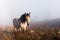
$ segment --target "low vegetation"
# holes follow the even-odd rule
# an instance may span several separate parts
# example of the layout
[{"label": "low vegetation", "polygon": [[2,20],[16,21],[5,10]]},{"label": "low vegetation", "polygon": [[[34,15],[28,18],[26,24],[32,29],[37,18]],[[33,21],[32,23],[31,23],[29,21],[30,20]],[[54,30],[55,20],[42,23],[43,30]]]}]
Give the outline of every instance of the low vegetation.
[{"label": "low vegetation", "polygon": [[49,29],[44,30],[38,29],[34,29],[36,30],[30,29],[25,32],[21,32],[11,31],[4,30],[6,31],[0,31],[0,40],[60,40],[60,30],[52,29],[53,30]]}]

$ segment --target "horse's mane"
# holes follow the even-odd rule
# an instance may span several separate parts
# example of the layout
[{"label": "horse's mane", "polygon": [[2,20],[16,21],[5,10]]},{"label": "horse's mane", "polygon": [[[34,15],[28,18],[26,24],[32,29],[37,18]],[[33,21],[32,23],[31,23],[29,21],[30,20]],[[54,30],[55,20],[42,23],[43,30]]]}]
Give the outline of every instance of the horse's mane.
[{"label": "horse's mane", "polygon": [[26,20],[25,16],[27,15],[25,14],[21,15],[22,16],[18,19],[22,22],[25,22]]}]

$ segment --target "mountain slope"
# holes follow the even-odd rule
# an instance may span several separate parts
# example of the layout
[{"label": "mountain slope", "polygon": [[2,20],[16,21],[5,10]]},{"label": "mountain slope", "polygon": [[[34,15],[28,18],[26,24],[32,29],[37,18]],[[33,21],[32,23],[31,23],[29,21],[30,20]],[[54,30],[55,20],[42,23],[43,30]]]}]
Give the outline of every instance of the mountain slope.
[{"label": "mountain slope", "polygon": [[31,22],[29,27],[32,28],[48,28],[46,27],[51,28],[49,27],[53,28],[57,28],[55,27],[60,28],[60,19],[55,19],[51,20],[46,20],[41,22],[41,21],[36,22],[32,23]]}]

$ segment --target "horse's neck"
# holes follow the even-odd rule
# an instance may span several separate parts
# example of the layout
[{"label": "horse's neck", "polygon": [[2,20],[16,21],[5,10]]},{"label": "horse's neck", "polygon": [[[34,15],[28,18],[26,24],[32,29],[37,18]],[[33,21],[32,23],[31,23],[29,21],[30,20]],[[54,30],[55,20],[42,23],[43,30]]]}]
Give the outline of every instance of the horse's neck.
[{"label": "horse's neck", "polygon": [[27,21],[18,19],[19,22],[22,23],[27,24],[28,22]]}]

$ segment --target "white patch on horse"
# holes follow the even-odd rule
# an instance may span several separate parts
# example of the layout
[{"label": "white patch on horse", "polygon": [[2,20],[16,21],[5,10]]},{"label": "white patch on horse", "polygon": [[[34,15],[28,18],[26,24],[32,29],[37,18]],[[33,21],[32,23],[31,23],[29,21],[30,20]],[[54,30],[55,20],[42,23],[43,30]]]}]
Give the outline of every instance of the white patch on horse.
[{"label": "white patch on horse", "polygon": [[26,30],[27,26],[27,22],[23,23],[20,24],[20,25],[22,29]]}]

